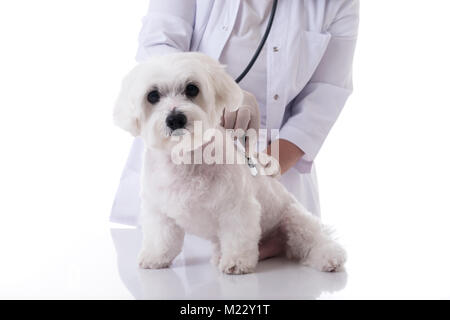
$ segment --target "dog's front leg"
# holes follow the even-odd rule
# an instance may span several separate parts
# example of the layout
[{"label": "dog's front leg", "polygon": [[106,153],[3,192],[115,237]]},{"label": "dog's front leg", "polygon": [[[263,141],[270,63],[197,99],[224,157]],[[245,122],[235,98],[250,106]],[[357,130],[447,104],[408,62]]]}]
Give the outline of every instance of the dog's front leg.
[{"label": "dog's front leg", "polygon": [[138,258],[139,267],[147,269],[155,269],[168,267],[172,261],[180,252],[182,248],[184,237],[184,230],[179,227],[172,218],[169,217],[164,214],[152,211],[154,212],[147,214],[142,217],[142,225],[143,237],[142,248]]},{"label": "dog's front leg", "polygon": [[260,218],[260,205],[255,201],[249,201],[243,205],[236,208],[231,212],[224,213],[221,217],[219,234],[219,238],[221,251],[221,255],[219,263],[219,269],[223,272],[229,274],[243,274],[253,272],[257,264],[259,255],[258,244],[261,235]]}]

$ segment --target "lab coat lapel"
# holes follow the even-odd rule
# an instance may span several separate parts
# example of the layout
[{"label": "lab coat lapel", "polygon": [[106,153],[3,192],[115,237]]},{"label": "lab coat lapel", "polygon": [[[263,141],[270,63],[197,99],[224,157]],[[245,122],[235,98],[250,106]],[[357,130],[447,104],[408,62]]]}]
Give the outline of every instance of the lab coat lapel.
[{"label": "lab coat lapel", "polygon": [[[219,60],[224,47],[230,36],[234,26],[236,19],[240,3],[240,0],[229,0],[225,1],[215,1],[211,10],[211,15],[209,19],[209,25],[206,26],[202,40],[199,44],[198,50],[218,60]],[[206,40],[209,43],[205,43]]]}]

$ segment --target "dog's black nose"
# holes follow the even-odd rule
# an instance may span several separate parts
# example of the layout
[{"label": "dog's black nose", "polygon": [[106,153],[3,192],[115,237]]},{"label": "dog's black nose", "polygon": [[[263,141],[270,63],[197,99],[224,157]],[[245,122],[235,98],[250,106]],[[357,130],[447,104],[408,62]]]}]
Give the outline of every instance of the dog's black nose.
[{"label": "dog's black nose", "polygon": [[172,130],[174,130],[184,128],[187,122],[187,118],[186,117],[183,113],[179,112],[171,112],[166,119],[166,125]]}]

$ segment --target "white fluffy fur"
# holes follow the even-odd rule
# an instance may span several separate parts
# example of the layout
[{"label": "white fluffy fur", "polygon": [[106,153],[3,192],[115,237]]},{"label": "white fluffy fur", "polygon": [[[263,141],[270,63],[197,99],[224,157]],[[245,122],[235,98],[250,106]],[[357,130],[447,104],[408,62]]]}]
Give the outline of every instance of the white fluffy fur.
[{"label": "white fluffy fur", "polygon": [[[220,118],[224,108],[235,109],[242,103],[242,91],[219,63],[201,53],[179,53],[154,58],[135,67],[125,79],[114,112],[115,123],[136,136],[141,134],[147,147],[143,168],[141,196],[142,200],[141,219],[144,238],[138,264],[143,268],[166,268],[181,251],[185,231],[213,241],[215,251],[212,260],[224,273],[239,274],[253,272],[258,261],[258,244],[261,238],[276,228],[280,228],[286,236],[286,254],[289,258],[298,259],[305,265],[324,271],[339,271],[347,258],[344,249],[332,239],[327,229],[292,196],[277,179],[261,175],[252,177],[246,165],[197,164],[187,165],[176,165],[172,163],[170,155],[173,146],[165,124],[168,113],[175,107],[187,116],[187,130],[191,133],[193,120],[201,120],[204,128],[219,128]],[[179,91],[189,82],[194,82],[200,87],[200,94],[194,99],[188,99]],[[159,88],[165,92],[159,103],[152,105],[145,99],[151,88]]]}]

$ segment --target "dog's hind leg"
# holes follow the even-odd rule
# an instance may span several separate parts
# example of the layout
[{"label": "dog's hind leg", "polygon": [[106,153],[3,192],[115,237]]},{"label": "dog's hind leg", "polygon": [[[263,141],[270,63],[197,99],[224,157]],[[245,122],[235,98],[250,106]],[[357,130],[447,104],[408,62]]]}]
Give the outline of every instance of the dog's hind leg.
[{"label": "dog's hind leg", "polygon": [[303,265],[311,267],[321,271],[333,272],[341,270],[346,260],[346,251],[331,237],[331,233],[327,228],[321,224],[320,220],[307,211],[299,202],[292,202],[285,210],[281,226],[286,235],[286,254],[288,258],[296,259],[300,260]]}]

